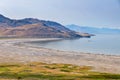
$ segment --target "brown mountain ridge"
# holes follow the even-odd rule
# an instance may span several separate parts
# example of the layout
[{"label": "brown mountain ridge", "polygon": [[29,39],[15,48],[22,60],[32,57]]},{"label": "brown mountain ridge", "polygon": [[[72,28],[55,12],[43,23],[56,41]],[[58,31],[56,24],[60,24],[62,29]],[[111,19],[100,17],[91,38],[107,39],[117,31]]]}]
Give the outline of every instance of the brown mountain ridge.
[{"label": "brown mountain ridge", "polygon": [[62,25],[56,22],[50,21],[41,20],[32,18],[27,18],[19,20],[12,19],[5,17],[2,15],[0,15],[0,36],[3,37],[3,36],[6,37],[30,37],[34,38],[32,37],[43,38],[76,38],[85,37],[83,36],[78,33],[74,31],[70,30]]}]

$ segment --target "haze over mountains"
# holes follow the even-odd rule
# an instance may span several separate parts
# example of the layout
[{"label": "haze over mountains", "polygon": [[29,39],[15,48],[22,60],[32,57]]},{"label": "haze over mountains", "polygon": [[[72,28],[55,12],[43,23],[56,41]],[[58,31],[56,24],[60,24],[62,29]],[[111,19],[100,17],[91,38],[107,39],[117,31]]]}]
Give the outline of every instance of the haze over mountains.
[{"label": "haze over mountains", "polygon": [[108,28],[97,28],[93,27],[81,26],[76,25],[72,24],[71,25],[67,25],[65,26],[71,30],[73,30],[79,32],[85,33],[98,34],[120,34],[120,29],[116,29]]},{"label": "haze over mountains", "polygon": [[41,20],[32,18],[28,18],[17,20],[8,18],[2,15],[0,15],[0,36],[18,37],[33,37],[48,38],[74,38],[85,37],[76,32],[71,30],[56,22],[50,21]]}]

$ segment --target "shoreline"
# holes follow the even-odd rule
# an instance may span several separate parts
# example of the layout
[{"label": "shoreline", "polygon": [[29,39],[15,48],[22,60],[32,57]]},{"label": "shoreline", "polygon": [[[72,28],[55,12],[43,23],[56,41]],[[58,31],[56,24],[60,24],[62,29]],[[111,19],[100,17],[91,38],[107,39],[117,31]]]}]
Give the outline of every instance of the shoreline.
[{"label": "shoreline", "polygon": [[93,71],[106,72],[115,73],[119,73],[120,75],[120,67],[119,69],[120,63],[120,56],[118,55],[114,55],[98,54],[86,53],[82,52],[66,51],[55,50],[41,47],[37,48],[29,45],[24,45],[24,42],[35,41],[41,41],[56,40],[60,40],[57,38],[52,38],[36,39],[31,38],[27,39],[0,39],[0,54],[1,60],[0,58],[0,63],[14,63],[18,62],[22,63],[37,62],[55,63],[59,63],[72,64],[82,66],[89,66],[93,67]]}]

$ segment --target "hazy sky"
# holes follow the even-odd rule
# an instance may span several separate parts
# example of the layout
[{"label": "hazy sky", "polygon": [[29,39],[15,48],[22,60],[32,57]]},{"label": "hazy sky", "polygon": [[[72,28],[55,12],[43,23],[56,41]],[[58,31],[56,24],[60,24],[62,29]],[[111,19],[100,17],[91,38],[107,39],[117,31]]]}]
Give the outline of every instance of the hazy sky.
[{"label": "hazy sky", "polygon": [[2,14],[8,17],[13,18],[19,19],[27,17],[31,17],[48,20],[51,20],[59,22],[64,25],[71,24],[75,24],[83,26],[87,26],[102,27],[119,27],[120,29],[120,0],[0,0],[0,14]]}]

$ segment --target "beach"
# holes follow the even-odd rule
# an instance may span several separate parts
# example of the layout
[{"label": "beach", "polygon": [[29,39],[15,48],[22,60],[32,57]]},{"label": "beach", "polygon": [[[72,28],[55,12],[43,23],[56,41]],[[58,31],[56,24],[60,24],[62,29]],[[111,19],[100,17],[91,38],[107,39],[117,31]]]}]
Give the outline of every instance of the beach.
[{"label": "beach", "polygon": [[113,73],[115,73],[120,74],[120,56],[118,55],[110,55],[98,54],[86,53],[82,52],[64,51],[56,50],[40,47],[35,47],[31,45],[27,45],[26,42],[35,41],[43,41],[56,40],[60,40],[56,38],[45,38],[41,39],[37,38],[25,38],[19,39],[21,38],[16,38],[14,39],[0,39],[0,63],[22,63],[37,62],[54,63],[59,63],[72,64],[82,66],[90,66],[94,69],[91,70],[98,72]]}]

